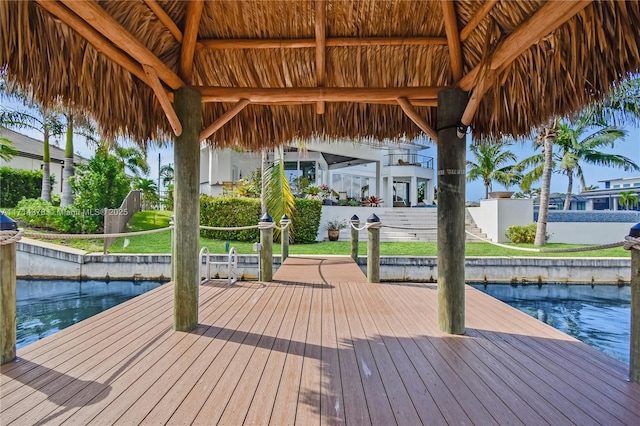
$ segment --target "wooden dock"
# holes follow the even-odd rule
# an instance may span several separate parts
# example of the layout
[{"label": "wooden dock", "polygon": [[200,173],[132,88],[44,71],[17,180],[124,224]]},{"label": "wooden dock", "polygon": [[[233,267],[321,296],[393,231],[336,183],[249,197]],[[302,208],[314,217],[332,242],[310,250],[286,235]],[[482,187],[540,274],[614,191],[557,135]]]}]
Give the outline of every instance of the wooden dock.
[{"label": "wooden dock", "polygon": [[391,283],[369,284],[350,258],[289,258],[275,276],[279,280],[271,283],[239,282],[232,286],[213,283],[201,286],[199,328],[191,333],[172,332],[173,287],[170,283],[19,350],[18,361],[1,367],[0,421],[2,425],[41,424],[277,424],[457,424],[553,424],[640,424],[640,385],[626,382],[627,366],[472,288],[467,286],[467,336],[442,335],[437,328],[437,292],[434,284]]}]

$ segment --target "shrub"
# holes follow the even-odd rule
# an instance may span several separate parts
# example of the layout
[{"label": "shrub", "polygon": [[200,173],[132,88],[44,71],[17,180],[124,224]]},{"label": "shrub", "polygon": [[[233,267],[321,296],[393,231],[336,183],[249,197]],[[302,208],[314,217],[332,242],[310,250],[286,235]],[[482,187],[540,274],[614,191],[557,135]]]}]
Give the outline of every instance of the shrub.
[{"label": "shrub", "polygon": [[[524,226],[511,226],[506,230],[505,236],[510,239],[513,243],[520,244],[520,243],[529,244],[534,244],[537,226],[535,223]],[[545,237],[545,241],[549,240],[550,235],[548,233]]]},{"label": "shrub", "polygon": [[292,219],[292,223],[294,231],[292,239],[294,243],[302,244],[315,242],[319,229],[322,210],[322,204],[320,200],[304,199],[297,198],[294,200],[296,208],[296,214]]},{"label": "shrub", "polygon": [[5,207],[15,207],[22,198],[33,199],[37,198],[41,195],[42,181],[42,170],[31,171],[29,170],[14,169],[9,167],[2,167],[0,170],[0,206]]},{"label": "shrub", "polygon": [[[257,225],[260,215],[261,208],[260,199],[254,198],[224,197],[213,197],[206,195],[200,195],[200,224],[205,226],[226,227],[246,226]],[[227,240],[251,242],[259,239],[259,229],[247,229],[249,230],[231,231],[223,231],[201,230],[201,236],[221,240]]]},{"label": "shrub", "polygon": [[99,227],[95,224],[103,219],[100,211],[83,211],[75,206],[57,207],[41,199],[23,199],[18,204],[15,210],[16,218],[24,222],[27,226],[57,231],[65,233],[92,233],[97,232]]}]

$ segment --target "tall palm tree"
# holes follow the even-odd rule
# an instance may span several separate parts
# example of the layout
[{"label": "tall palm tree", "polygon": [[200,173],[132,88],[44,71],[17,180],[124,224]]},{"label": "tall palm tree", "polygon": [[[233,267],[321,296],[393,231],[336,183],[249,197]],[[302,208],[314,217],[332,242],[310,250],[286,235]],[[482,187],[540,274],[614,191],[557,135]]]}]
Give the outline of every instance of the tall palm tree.
[{"label": "tall palm tree", "polygon": [[[43,138],[43,176],[41,192],[41,198],[51,203],[50,151],[50,138],[60,136],[63,131],[63,125],[55,111],[48,110],[42,107],[35,107],[32,113],[25,111],[4,108],[0,109],[0,124],[7,127],[15,129],[27,129],[39,132]],[[23,102],[27,103],[27,99],[23,98]]]},{"label": "tall palm tree", "polygon": [[[291,220],[295,212],[295,204],[294,197],[285,174],[284,166],[284,162],[281,157],[265,170],[263,182],[265,182],[264,190],[261,196],[265,199],[267,212],[268,211],[277,223],[285,213]],[[291,222],[289,226],[290,234],[290,238],[293,238],[293,228]],[[277,241],[281,234],[276,230],[274,237]]]},{"label": "tall palm tree", "polygon": [[98,145],[98,141],[94,137],[96,132],[95,127],[88,117],[78,114],[76,114],[69,109],[64,115],[66,119],[66,131],[65,154],[63,174],[62,189],[61,206],[64,206],[73,204],[74,198],[71,185],[71,179],[74,174],[74,135],[79,135],[84,137],[88,141]]},{"label": "tall palm tree", "polygon": [[582,116],[577,119],[575,126],[561,124],[558,130],[556,144],[559,149],[558,156],[558,168],[561,173],[566,175],[568,179],[568,184],[564,206],[564,210],[569,210],[570,206],[574,175],[580,179],[581,187],[585,189],[586,185],[581,163],[621,168],[627,171],[639,171],[640,167],[630,159],[622,155],[603,153],[600,148],[608,146],[613,147],[616,141],[625,139],[626,133],[623,129],[609,126],[599,128],[589,131],[594,127],[590,122],[589,117]]},{"label": "tall palm tree", "polygon": [[134,189],[139,189],[142,193],[142,206],[143,210],[148,210],[152,209],[154,205],[158,202],[157,186],[154,180],[146,178],[141,177],[137,177],[134,181]]},{"label": "tall palm tree", "polygon": [[518,174],[513,164],[517,159],[514,153],[506,148],[512,143],[502,141],[472,145],[470,149],[475,158],[475,162],[471,161],[467,161],[468,172],[467,173],[467,180],[471,181],[479,179],[482,179],[485,187],[485,198],[489,198],[489,193],[492,189],[492,183],[496,181],[503,184],[507,187],[514,183],[517,180]]},{"label": "tall palm tree", "polygon": [[146,156],[146,153],[135,147],[123,147],[116,145],[111,149],[120,162],[121,170],[130,172],[136,177],[146,176],[149,172],[149,167]]}]

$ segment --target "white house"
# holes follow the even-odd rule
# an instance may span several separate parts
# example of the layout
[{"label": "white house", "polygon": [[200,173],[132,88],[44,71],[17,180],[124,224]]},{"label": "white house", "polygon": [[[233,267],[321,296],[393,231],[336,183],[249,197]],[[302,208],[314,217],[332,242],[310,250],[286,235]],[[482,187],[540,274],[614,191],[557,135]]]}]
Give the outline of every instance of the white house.
[{"label": "white house", "polygon": [[[299,146],[292,144],[267,154],[269,163],[281,157],[284,161],[285,172],[292,186],[296,178],[304,176],[314,185],[319,186],[324,184],[340,194],[340,198],[346,198],[359,201],[364,197],[373,195],[384,200],[381,206],[417,206],[420,202],[429,205],[434,203],[434,166],[432,157],[420,156],[419,152],[429,147],[415,142],[392,143],[339,141],[314,139]],[[201,167],[200,192],[211,195],[221,195],[225,188],[232,188],[238,180],[249,175],[261,166],[261,154],[237,152],[231,149],[220,150],[202,143],[200,154]],[[420,186],[424,187],[424,199],[419,199],[418,190]]]},{"label": "white house", "polygon": [[[43,142],[6,128],[0,126],[0,136],[11,141],[18,154],[14,157],[7,161],[0,159],[0,167],[7,167],[26,170],[38,170],[42,169],[43,163]],[[65,151],[50,143],[50,174],[55,177],[55,184],[52,188],[52,194],[61,194],[62,190],[62,181]],[[75,155],[74,157],[76,164],[84,160],[82,157]]]}]

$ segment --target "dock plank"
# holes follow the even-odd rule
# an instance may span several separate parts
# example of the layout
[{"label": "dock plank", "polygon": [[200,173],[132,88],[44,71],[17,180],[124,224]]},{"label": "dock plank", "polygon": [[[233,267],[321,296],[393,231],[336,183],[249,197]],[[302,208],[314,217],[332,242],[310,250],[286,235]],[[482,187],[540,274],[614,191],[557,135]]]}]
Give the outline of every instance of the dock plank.
[{"label": "dock plank", "polygon": [[437,285],[413,283],[367,283],[359,267],[348,258],[314,256],[309,258],[291,257],[278,270],[272,283],[239,282],[232,286],[210,283],[200,288],[200,325],[189,334],[172,330],[173,285],[167,284],[17,351],[19,360],[0,367],[0,417],[3,425],[42,424],[342,424],[485,424],[568,424],[640,424],[640,385],[625,381],[628,366],[470,287],[466,287],[466,336],[450,336],[439,331],[437,324]]}]

